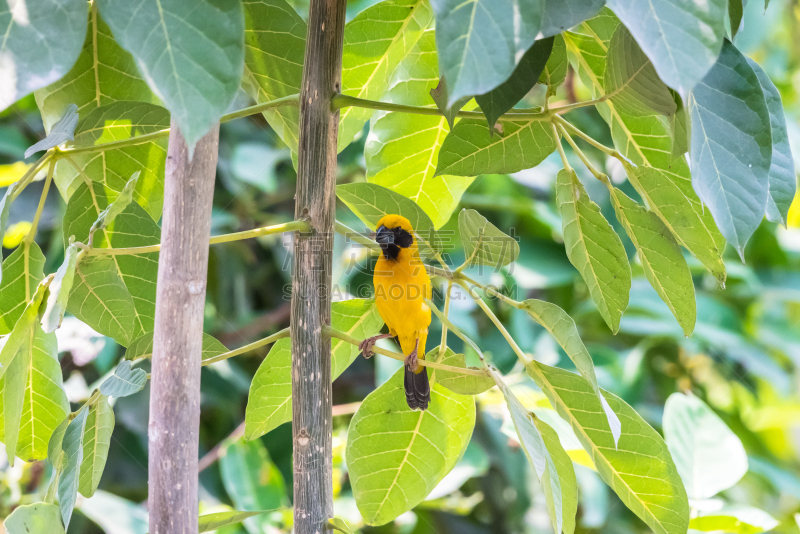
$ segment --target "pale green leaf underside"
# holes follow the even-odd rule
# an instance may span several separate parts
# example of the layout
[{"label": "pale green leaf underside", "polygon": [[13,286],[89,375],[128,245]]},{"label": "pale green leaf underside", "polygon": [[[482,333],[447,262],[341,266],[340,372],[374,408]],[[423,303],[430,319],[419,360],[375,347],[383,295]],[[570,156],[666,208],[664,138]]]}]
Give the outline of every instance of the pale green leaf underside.
[{"label": "pale green leaf underside", "polygon": [[83,449],[82,442],[88,411],[85,406],[68,425],[64,434],[62,445],[63,459],[62,469],[59,474],[57,494],[63,523],[68,528],[78,494],[80,468],[83,458]]},{"label": "pale green leaf underside", "polygon": [[131,2],[127,0],[103,0],[98,2],[100,12],[120,45],[134,56],[138,68],[153,90],[162,100],[179,126],[191,153],[195,144],[223,114],[236,96],[242,77],[244,61],[244,20],[241,3],[235,1],[197,2],[193,0],[175,0],[168,2]]},{"label": "pale green leaf underside", "polygon": [[[250,441],[291,420],[292,415],[291,358],[291,340],[286,338],[277,341],[273,346],[255,374],[250,389],[245,417],[245,437]],[[352,299],[332,304],[332,327],[358,339],[364,339],[379,332],[383,324],[372,299]],[[358,347],[340,340],[332,340],[332,379],[336,379],[355,359],[359,353]]]},{"label": "pale green leaf underside", "polygon": [[562,227],[568,258],[581,274],[600,313],[613,332],[617,332],[622,314],[627,307],[631,283],[631,271],[624,248],[619,237],[602,215],[598,206],[590,199],[583,186],[573,171],[561,170],[558,175],[556,187],[557,200],[562,217]]},{"label": "pale green leaf underside", "polygon": [[79,482],[79,492],[85,497],[89,498],[94,494],[100,482],[106,462],[115,423],[113,410],[106,396],[102,396],[90,408],[87,416],[83,438],[83,460],[80,467]]},{"label": "pale green leaf underside", "polygon": [[32,504],[19,506],[4,520],[3,525],[8,534],[28,534],[33,533],[64,534],[64,528],[61,522],[61,518],[58,505],[40,502]]},{"label": "pale green leaf underside", "polygon": [[691,273],[676,240],[658,216],[652,212],[644,209],[618,189],[612,188],[611,196],[618,219],[636,248],[646,277],[652,286],[667,305],[687,336],[693,332],[696,320],[695,292]]},{"label": "pale green leaf underside", "polygon": [[372,525],[386,524],[423,501],[441,479],[451,470],[465,450],[475,424],[475,397],[455,394],[437,383],[433,372],[431,378],[431,401],[426,411],[412,410],[408,407],[403,387],[403,369],[399,369],[389,380],[370,394],[363,402],[351,421],[347,437],[346,456],[350,478],[356,503],[366,523]]},{"label": "pale green leaf underside", "polygon": [[[575,530],[578,501],[578,486],[572,460],[562,446],[557,432],[535,415],[531,414],[534,423],[539,432],[552,459],[552,464],[557,472],[561,489],[562,517],[562,534],[573,534]],[[542,480],[542,485],[546,487],[551,484],[549,471]]]},{"label": "pale green leaf underside", "polygon": [[622,433],[616,447],[611,432],[606,429],[606,416],[600,401],[589,383],[578,375],[533,361],[528,367],[528,373],[541,388],[561,416],[570,424],[584,447],[591,457],[601,477],[617,494],[626,506],[658,534],[686,534],[690,509],[683,484],[665,443],[659,434],[651,427],[626,403],[611,393],[601,390],[604,397],[622,422]]},{"label": "pale green leaf underside", "polygon": [[100,386],[100,392],[104,395],[110,397],[125,397],[135,393],[144,388],[147,380],[147,374],[143,369],[137,368],[133,368],[130,361],[124,360],[118,364],[113,375],[107,378]]},{"label": "pale green leaf underside", "polygon": [[28,0],[24,2],[4,1],[0,7],[0,26],[3,30],[3,38],[0,42],[0,55],[3,59],[3,72],[4,82],[0,87],[0,111],[5,109],[26,95],[57,80],[66,74],[79,56],[86,31],[87,4],[81,0]]},{"label": "pale green leaf underside", "polygon": [[668,399],[665,406],[663,425],[666,441],[688,493],[692,499],[708,499],[736,484],[748,470],[747,454],[740,440],[716,414],[703,401],[692,395],[674,393]]}]

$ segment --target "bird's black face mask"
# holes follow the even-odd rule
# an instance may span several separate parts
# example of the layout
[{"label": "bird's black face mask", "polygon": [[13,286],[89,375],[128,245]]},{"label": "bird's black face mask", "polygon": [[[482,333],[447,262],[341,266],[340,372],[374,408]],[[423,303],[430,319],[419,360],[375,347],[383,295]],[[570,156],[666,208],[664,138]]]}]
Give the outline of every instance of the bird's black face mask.
[{"label": "bird's black face mask", "polygon": [[400,252],[400,248],[408,248],[413,244],[414,240],[412,235],[408,232],[400,227],[392,228],[388,228],[382,225],[377,229],[376,240],[380,246],[386,259],[396,260]]}]

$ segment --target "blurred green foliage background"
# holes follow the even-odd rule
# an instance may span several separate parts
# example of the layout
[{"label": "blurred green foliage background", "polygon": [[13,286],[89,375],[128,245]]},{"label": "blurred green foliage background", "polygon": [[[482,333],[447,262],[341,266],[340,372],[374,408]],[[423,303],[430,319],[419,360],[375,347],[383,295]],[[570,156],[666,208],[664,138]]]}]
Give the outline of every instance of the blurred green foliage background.
[{"label": "blurred green foliage background", "polygon": [[[795,517],[800,510],[800,221],[800,201],[795,199],[787,230],[765,221],[747,246],[745,265],[730,247],[727,252],[728,282],[723,290],[697,262],[691,264],[697,289],[698,322],[694,335],[688,339],[636,266],[631,301],[618,334],[613,337],[593,305],[587,289],[565,255],[553,186],[560,163],[555,153],[539,167],[510,176],[478,176],[463,198],[462,206],[477,209],[502,230],[512,229],[522,248],[517,263],[499,272],[472,272],[473,277],[507,288],[515,298],[538,297],[558,304],[574,317],[595,361],[601,386],[621,396],[659,430],[666,398],[675,391],[691,391],[707,402],[743,442],[749,457],[749,473],[724,495],[727,501],[761,507],[781,523],[773,532],[800,533]],[[219,531],[225,534],[289,532],[292,478],[291,427],[287,424],[250,443],[240,439],[250,380],[268,348],[204,368],[202,380],[201,465],[201,512],[235,509],[283,509]],[[531,468],[508,425],[502,398],[492,389],[479,397],[478,424],[464,458],[422,505],[382,528],[364,528],[363,532],[417,534],[437,533],[546,532],[549,526],[544,500]],[[205,330],[233,349],[289,325],[290,238],[270,236],[214,246],[211,250]],[[289,151],[259,115],[222,124],[212,232],[225,233],[293,220],[295,175]],[[117,420],[106,470],[96,497],[80,502],[68,533],[145,534],[146,526],[148,391],[115,402]],[[794,155],[800,154],[800,1],[772,0],[765,14],[763,2],[750,0],[736,45],[762,65],[782,92]],[[347,424],[359,401],[391,375],[399,363],[380,357],[355,362],[334,384],[334,474],[336,514],[358,529],[364,526],[351,495],[343,455]],[[65,384],[73,407],[87,398],[98,380],[111,370],[125,350],[69,316],[58,333]],[[599,479],[585,453],[572,450],[580,487],[579,532],[635,533],[649,531]],[[29,163],[22,160],[25,149],[45,135],[32,95],[0,114],[0,189],[17,180]],[[504,373],[513,373],[518,359],[470,298],[454,298],[450,318],[485,349]],[[0,466],[0,518],[7,516],[15,506],[41,500],[49,475],[45,462],[19,463],[14,467]],[[569,368],[571,363],[547,334],[521,313],[492,300],[493,307],[523,349],[541,361]],[[371,291],[371,269],[367,253],[338,235],[333,273],[338,299]],[[53,272],[64,258],[60,224],[65,206],[55,187],[51,189],[40,226],[39,243],[49,262],[44,272]],[[27,188],[11,209],[11,228],[2,242],[5,258],[25,235],[44,183],[40,181]],[[365,181],[363,147],[369,125],[358,140],[339,155],[339,183]],[[605,122],[591,107],[571,113],[573,123],[608,146],[612,144]],[[522,375],[513,386],[528,406],[551,415],[545,397]],[[588,147],[583,147],[629,195],[636,197],[622,170]],[[591,98],[575,76],[570,78],[555,100],[574,101]],[[443,229],[455,237],[447,253],[454,265],[463,262],[454,219]],[[584,182],[593,200],[608,199],[605,187],[590,178]],[[336,217],[357,230],[364,227],[341,203]],[[535,87],[520,108],[541,104],[544,92]],[[349,1],[349,17],[374,1]],[[428,350],[438,343],[440,328],[434,320]],[[466,350],[452,334],[448,340],[456,351]],[[301,15],[307,13],[307,2],[293,2]],[[233,109],[250,104],[243,92]],[[608,220],[615,220],[606,201]]]}]

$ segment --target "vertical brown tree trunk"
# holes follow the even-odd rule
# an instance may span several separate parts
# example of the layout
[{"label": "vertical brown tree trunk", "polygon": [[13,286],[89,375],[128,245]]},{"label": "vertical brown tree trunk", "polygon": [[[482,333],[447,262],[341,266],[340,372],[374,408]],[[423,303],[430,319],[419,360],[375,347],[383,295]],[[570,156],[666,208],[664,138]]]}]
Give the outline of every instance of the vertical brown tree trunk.
[{"label": "vertical brown tree trunk", "polygon": [[325,532],[327,520],[333,516],[331,435],[332,423],[330,340],[322,335],[322,326],[330,324],[330,287],[334,225],[337,142],[339,112],[331,112],[331,97],[340,91],[343,41],[346,0],[311,0],[300,104],[300,132],[298,156],[298,171],[295,218],[307,218],[312,228],[310,232],[295,236],[292,309],[291,317],[294,472],[294,529],[297,534],[321,534]]},{"label": "vertical brown tree trunk", "polygon": [[165,193],[162,226],[162,244],[159,259],[150,403],[149,442],[149,530],[151,534],[196,534],[198,530],[198,475],[201,351],[212,202],[218,151],[218,124],[197,143],[191,162],[185,142],[174,120],[171,125],[166,170]]}]

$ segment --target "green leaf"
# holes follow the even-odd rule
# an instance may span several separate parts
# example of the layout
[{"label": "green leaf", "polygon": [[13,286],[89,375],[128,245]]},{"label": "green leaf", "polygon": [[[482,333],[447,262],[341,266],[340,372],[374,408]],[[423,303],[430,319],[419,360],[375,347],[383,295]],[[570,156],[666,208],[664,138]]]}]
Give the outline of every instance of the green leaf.
[{"label": "green leaf", "polygon": [[[491,377],[485,376],[466,375],[464,374],[438,369],[436,373],[437,382],[454,393],[462,395],[477,395],[489,389],[495,385],[494,381]],[[426,360],[431,361],[436,361],[441,364],[456,367],[467,369],[479,369],[476,367],[467,367],[463,354],[456,354],[448,346],[442,358],[438,359],[440,347],[437,347],[426,354]]]},{"label": "green leaf", "polygon": [[31,243],[23,242],[2,264],[5,275],[0,286],[0,335],[9,334],[22,314],[27,302],[31,297],[39,282],[44,276],[43,272],[45,259],[39,247],[35,242]]},{"label": "green leaf", "polygon": [[133,197],[133,193],[140,175],[140,171],[136,171],[130,178],[116,199],[112,202],[100,213],[90,229],[90,240],[95,232],[106,228],[112,223],[115,218],[123,212],[132,201]]},{"label": "green leaf", "polygon": [[508,174],[535,167],[557,148],[550,125],[546,121],[504,120],[502,124],[503,132],[492,134],[484,121],[477,119],[465,119],[460,121],[445,139],[440,151],[435,176],[450,174],[465,176],[475,176],[481,174]]},{"label": "green leaf", "polygon": [[685,534],[688,526],[690,509],[687,496],[676,467],[662,438],[626,403],[611,393],[601,390],[609,405],[622,421],[622,434],[616,447],[611,432],[604,429],[605,412],[591,385],[583,377],[533,361],[527,368],[528,373],[542,390],[559,413],[570,425],[593,461],[601,478],[615,491],[625,505],[648,525],[657,534]]},{"label": "green leaf", "polygon": [[78,58],[86,31],[87,4],[81,0],[31,0],[21,3],[5,0],[0,7],[0,25],[3,29],[3,38],[0,42],[0,55],[3,59],[3,73],[5,80],[0,89],[0,111],[5,109],[28,94],[57,80],[66,74]]},{"label": "green leaf", "polygon": [[0,383],[1,389],[3,438],[10,463],[13,467],[15,456],[27,461],[46,458],[48,442],[54,430],[67,414],[69,407],[62,386],[62,373],[57,357],[57,343],[54,334],[45,334],[38,323],[38,314],[45,288],[41,283],[0,350]]},{"label": "green leaf", "polygon": [[435,88],[431,89],[429,92],[431,98],[446,120],[449,128],[452,130],[456,121],[459,112],[470,100],[472,96],[467,96],[459,99],[449,105],[449,94],[446,79],[442,76]]},{"label": "green leaf", "polygon": [[[237,510],[259,512],[281,508],[289,505],[286,485],[280,472],[271,460],[267,450],[260,440],[248,442],[241,439],[233,442],[226,442],[220,455],[220,472],[225,489]],[[251,534],[260,534],[270,529],[271,520],[270,516],[244,518],[244,525]]]},{"label": "green leaf", "polygon": [[[105,186],[107,196],[112,199],[121,193],[132,175],[137,172],[141,173],[133,197],[146,210],[155,221],[160,220],[163,202],[165,165],[167,150],[167,137],[136,145],[85,154],[78,154],[70,156],[82,173],[78,172],[70,162],[61,159],[57,164],[54,180],[64,198],[69,200],[76,190],[84,181],[86,177]],[[115,141],[123,141],[135,136],[150,134],[169,128],[169,114],[166,109],[152,104],[137,102],[117,102],[94,109],[78,124],[74,142],[69,146],[83,148]]]},{"label": "green leaf", "polygon": [[676,104],[668,88],[659,78],[652,64],[639,47],[631,34],[625,26],[619,24],[609,44],[605,75],[603,79],[605,95],[614,95],[610,97],[621,113],[636,115],[645,114],[651,110],[667,116],[673,115],[676,110]]},{"label": "green leaf", "polygon": [[[135,339],[154,329],[155,304],[158,252],[144,254],[110,255],[120,276],[128,289],[133,299],[134,329],[129,339]],[[94,247],[99,248],[124,248],[154,245],[160,243],[160,229],[145,210],[136,203],[131,203],[124,212],[117,217],[111,227],[105,229],[94,237]],[[69,201],[64,219],[64,230],[65,242],[71,236],[75,236],[76,241],[87,243],[91,227],[101,213],[115,197],[108,198],[108,189],[96,182],[80,186]]]},{"label": "green leaf", "polygon": [[[11,203],[12,203],[11,197],[18,183],[14,183],[9,186],[0,200],[0,240],[4,237],[6,232]],[[3,272],[2,265],[0,265],[0,285],[3,280]]]},{"label": "green leaf", "polygon": [[[285,0],[255,0],[243,3],[245,18],[245,62],[243,87],[258,104],[301,93],[301,86],[307,28],[306,23]],[[291,105],[264,111],[264,116],[270,125],[292,151],[296,153],[298,149],[299,131],[299,106]]]},{"label": "green leaf", "polygon": [[651,60],[660,78],[669,86],[684,96],[703,78],[713,65],[722,47],[727,0],[710,0],[706,2],[667,0],[656,2],[642,2],[638,0],[608,0],[608,5],[632,33],[644,52]]},{"label": "green leaf", "polygon": [[[141,101],[155,104],[159,103],[158,98],[154,95],[138,72],[134,59],[116,43],[109,29],[98,12],[96,3],[91,3],[88,15],[88,27],[82,49],[74,65],[67,74],[49,85],[35,92],[36,102],[41,113],[45,128],[49,132],[54,124],[61,116],[69,104],[77,104],[80,116],[87,117],[96,107],[105,105],[118,101]],[[84,5],[82,13],[86,13]]]},{"label": "green leaf", "polygon": [[[446,118],[434,116],[394,112],[376,112],[372,119],[371,130],[365,145],[365,155],[368,181],[390,189],[414,201],[430,216],[435,227],[439,228],[447,222],[458,205],[462,195],[473,181],[475,177],[445,176],[434,176],[440,147],[449,130]],[[434,30],[430,29],[424,32],[416,46],[395,71],[391,84],[383,99],[393,103],[420,106],[430,106],[429,91],[437,85],[439,79]]]},{"label": "green leaf", "polygon": [[562,226],[567,255],[573,265],[577,268],[588,287],[591,295],[605,321],[614,333],[618,332],[621,316],[627,307],[631,283],[631,273],[625,250],[619,237],[603,216],[598,206],[590,198],[574,171],[561,170],[558,174],[556,188],[557,201],[562,218]]},{"label": "green leaf", "polygon": [[730,38],[733,39],[739,31],[744,13],[744,4],[746,4],[746,0],[728,0],[728,13],[730,24]]},{"label": "green leaf", "polygon": [[[541,483],[552,524],[555,534],[561,534],[564,519],[563,511],[562,486],[558,470],[539,430],[539,426],[534,423],[534,416],[526,410],[505,384],[502,378],[496,370],[490,369],[490,373],[503,394],[521,445],[537,476]],[[572,531],[574,531],[574,515],[572,521]]]},{"label": "green leaf", "polygon": [[566,44],[563,36],[559,34],[554,37],[552,50],[545,66],[539,79],[539,83],[543,84],[548,86],[548,95],[554,95],[558,87],[564,83],[569,65],[567,58]]},{"label": "green leaf", "polygon": [[73,284],[76,269],[76,265],[78,253],[78,247],[74,244],[70,244],[67,248],[64,261],[57,271],[48,289],[49,294],[46,307],[41,320],[43,331],[47,333],[52,333],[60,326],[67,308],[67,304]]},{"label": "green leaf", "polygon": [[107,378],[100,386],[100,392],[107,397],[125,397],[133,394],[143,389],[147,380],[147,374],[143,369],[137,368],[133,368],[130,361],[124,360],[118,364],[113,375]]},{"label": "green leaf", "polygon": [[691,115],[691,165],[693,172],[693,185],[699,197],[710,210],[721,232],[743,257],[745,244],[763,219],[768,193],[768,180],[772,154],[772,145],[769,110],[758,77],[744,56],[730,42],[726,41],[717,63],[693,90],[688,101]]},{"label": "green leaf", "polygon": [[[291,340],[285,337],[275,343],[255,374],[251,384],[245,418],[245,437],[250,441],[291,420],[292,415],[291,358]],[[384,324],[372,299],[352,299],[332,303],[332,327],[358,339],[364,339],[379,332]],[[358,347],[340,340],[332,340],[331,354],[332,362],[332,380],[336,379],[355,359],[359,354]]]},{"label": "green leaf", "polygon": [[100,482],[106,462],[115,423],[114,413],[107,396],[101,396],[98,400],[89,407],[84,433],[82,438],[83,448],[83,459],[80,467],[79,482],[79,492],[85,497],[90,498],[95,492]]},{"label": "green leaf", "polygon": [[[345,28],[342,68],[342,94],[372,100],[380,100],[388,87],[391,76],[395,69],[411,51],[434,18],[428,0],[384,0],[360,12]],[[353,106],[342,110],[340,116],[338,147],[340,151],[350,143],[372,114],[374,110]]]},{"label": "green leaf", "polygon": [[109,336],[125,347],[131,340],[135,326],[135,314],[133,298],[124,283],[113,259],[109,256],[89,256],[82,259],[76,270],[75,283],[68,301],[67,308],[71,313],[101,334]]},{"label": "green leaf", "polygon": [[671,170],[664,170],[641,166],[635,169],[628,169],[628,178],[636,190],[646,202],[651,211],[655,213],[672,233],[681,245],[688,249],[723,285],[726,278],[726,272],[722,257],[725,245],[725,241],[716,226],[709,210],[704,209],[692,186],[689,169],[685,161],[679,158],[674,163]]},{"label": "green leaf", "polygon": [[58,482],[58,498],[63,524],[68,528],[78,494],[80,468],[83,458],[83,447],[82,440],[85,428],[88,410],[84,407],[68,425],[65,432],[62,445],[63,457],[63,463]]},{"label": "green leaf", "polygon": [[351,529],[343,519],[336,517],[329,519],[329,523],[330,527],[329,528],[337,530],[346,534],[353,534]]},{"label": "green leaf", "polygon": [[48,504],[41,502],[32,504],[19,506],[4,520],[3,525],[7,534],[26,534],[37,533],[58,534],[64,534],[65,530],[62,524],[58,506],[54,504]]},{"label": "green leaf", "polygon": [[689,524],[690,529],[703,532],[722,531],[732,534],[757,534],[770,531],[777,527],[780,523],[766,512],[757,508],[741,505],[730,505],[716,511],[704,513],[692,519]]},{"label": "green leaf", "polygon": [[77,105],[73,104],[69,104],[58,121],[52,127],[46,137],[28,148],[25,153],[25,159],[31,156],[36,152],[48,150],[65,142],[74,139],[74,134],[79,118],[77,111]]},{"label": "green leaf", "polygon": [[700,399],[692,395],[673,393],[666,402],[663,420],[665,438],[690,498],[695,499],[707,499],[735,485],[748,470],[747,454],[740,440],[714,412]]},{"label": "green leaf", "polygon": [[62,469],[63,454],[63,438],[70,421],[69,417],[65,417],[53,432],[48,443],[47,459],[55,469],[60,470]]},{"label": "green leaf", "polygon": [[530,48],[541,28],[542,6],[541,1],[501,0],[432,0],[431,4],[436,16],[436,38],[440,67],[450,89],[449,100],[450,106],[463,97],[485,93],[501,84],[511,75],[517,65],[517,58]]},{"label": "green leaf", "polygon": [[403,371],[402,367],[390,379],[367,396],[351,421],[347,436],[346,456],[350,479],[358,508],[368,525],[384,525],[421,502],[453,467],[464,453],[475,424],[475,397],[459,395],[448,390],[436,382],[437,371],[430,372],[431,401],[426,411],[413,410],[408,407],[403,389]]},{"label": "green leaf", "polygon": [[265,511],[228,511],[202,515],[198,517],[199,533],[214,531],[223,527],[240,523],[246,519],[262,514]]},{"label": "green leaf", "polygon": [[658,216],[640,206],[617,188],[611,187],[611,197],[617,217],[636,248],[646,277],[661,298],[667,305],[688,337],[693,332],[696,320],[695,292],[691,273],[676,240]]},{"label": "green leaf", "polygon": [[400,194],[376,184],[364,183],[339,184],[336,188],[336,193],[339,199],[346,205],[371,229],[376,228],[377,222],[386,214],[398,214],[408,218],[416,234],[422,238],[426,244],[436,249],[440,248],[441,244],[435,237],[435,228],[431,220],[425,212],[413,201]]},{"label": "green leaf", "polygon": [[671,119],[670,124],[670,129],[672,133],[673,143],[671,154],[673,160],[685,154],[689,149],[689,141],[688,114],[679,95],[673,91],[673,97],[676,102],[676,112]]},{"label": "green leaf", "polygon": [[557,35],[596,15],[603,7],[606,0],[542,0],[543,11],[541,28],[540,32],[542,37]]},{"label": "green leaf", "polygon": [[491,133],[498,118],[511,109],[532,89],[539,79],[549,58],[553,48],[554,38],[538,39],[525,53],[508,79],[500,85],[486,93],[475,97],[478,104],[486,117]]},{"label": "green leaf", "polygon": [[[150,332],[132,341],[126,350],[125,357],[126,360],[135,360],[145,358],[151,358],[153,353],[154,340],[154,333]],[[201,356],[202,360],[218,356],[229,351],[221,342],[209,334],[203,332],[203,339]]]},{"label": "green leaf", "polygon": [[519,245],[516,240],[501,231],[475,210],[463,208],[459,215],[458,225],[460,238],[469,266],[478,265],[493,266],[496,270],[515,261],[519,254]]},{"label": "green leaf", "polygon": [[183,134],[191,154],[196,143],[222,115],[233,101],[239,88],[244,66],[244,21],[241,2],[233,0],[224,0],[213,2],[196,2],[192,0],[175,0],[168,2],[149,0],[137,4],[124,0],[100,0],[98,4],[100,12],[120,45],[134,56],[138,67],[154,92],[161,97]]},{"label": "green leaf", "polygon": [[789,142],[785,117],[780,93],[769,77],[759,65],[751,59],[747,58],[748,62],[753,69],[757,76],[765,97],[770,117],[772,144],[772,155],[769,176],[769,181],[766,216],[772,222],[778,222],[786,226],[789,208],[795,196],[797,184],[795,166]]},{"label": "green leaf", "polygon": [[[572,460],[562,446],[557,432],[531,412],[530,415],[543,440],[552,460],[552,464],[557,472],[561,489],[562,515],[563,522],[561,531],[565,534],[573,534],[575,530],[575,524],[578,502],[578,486]],[[550,475],[547,471],[542,481],[543,486],[550,484]]]}]

